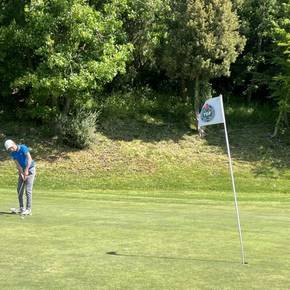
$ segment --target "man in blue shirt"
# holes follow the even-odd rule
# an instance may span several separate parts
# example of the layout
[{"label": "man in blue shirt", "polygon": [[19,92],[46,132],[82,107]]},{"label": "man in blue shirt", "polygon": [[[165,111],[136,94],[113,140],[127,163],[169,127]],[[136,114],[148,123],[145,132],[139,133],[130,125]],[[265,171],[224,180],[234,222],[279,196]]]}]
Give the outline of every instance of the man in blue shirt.
[{"label": "man in blue shirt", "polygon": [[[23,144],[20,145],[16,144],[11,140],[6,140],[4,144],[5,148],[9,153],[11,157],[15,162],[18,169],[19,176],[18,181],[18,186],[17,188],[19,204],[19,209],[13,208],[10,210],[15,213],[20,213],[23,215],[31,215],[32,213],[31,208],[32,210],[32,192],[35,175],[36,172],[35,167],[35,162],[30,155],[29,150],[27,146]],[[26,186],[26,207],[24,207],[23,197],[25,188]]]}]

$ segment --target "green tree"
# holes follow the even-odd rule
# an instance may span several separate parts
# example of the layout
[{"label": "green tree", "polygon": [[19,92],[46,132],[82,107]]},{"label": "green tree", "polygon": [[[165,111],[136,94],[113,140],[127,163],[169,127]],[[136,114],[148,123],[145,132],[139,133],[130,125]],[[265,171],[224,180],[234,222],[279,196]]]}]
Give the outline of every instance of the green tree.
[{"label": "green tree", "polygon": [[84,0],[53,0],[48,2],[44,1],[32,1],[24,6],[24,24],[20,25],[14,21],[2,29],[1,34],[4,44],[10,36],[10,45],[2,45],[0,54],[4,55],[9,50],[19,47],[22,52],[22,56],[17,56],[24,67],[20,75],[16,74],[10,85],[14,92],[26,90],[27,95],[24,101],[30,112],[35,118],[48,119],[61,113],[66,115],[75,108],[87,108],[91,106],[94,96],[102,91],[104,85],[111,81],[119,73],[125,73],[126,62],[130,57],[132,46],[123,42],[122,22],[118,17],[116,2],[112,1],[104,4],[100,10],[96,10]]},{"label": "green tree", "polygon": [[239,33],[239,20],[229,0],[189,0],[185,1],[177,0],[171,0],[171,12],[168,21],[168,34],[166,40],[163,61],[163,65],[170,77],[180,80],[184,85],[184,91],[186,87],[193,88],[194,94],[194,107],[197,115],[199,112],[200,104],[202,97],[209,97],[210,91],[205,89],[209,87],[211,79],[230,75],[230,65],[234,62],[244,46],[245,40]]},{"label": "green tree", "polygon": [[273,81],[271,83],[271,87],[273,94],[277,101],[279,114],[278,115],[273,136],[276,136],[280,127],[289,126],[288,120],[288,116],[290,112],[290,19],[290,3],[282,3],[281,8],[281,13],[279,17],[275,23],[275,42],[274,42],[277,47],[276,54],[273,59],[273,63],[278,69],[278,73],[273,77]]},{"label": "green tree", "polygon": [[135,86],[142,85],[148,80],[156,79],[160,71],[160,67],[158,61],[158,51],[161,45],[162,40],[166,31],[166,25],[165,20],[169,8],[168,3],[169,0],[149,0],[145,1],[141,0],[126,0],[126,5],[121,14],[123,23],[124,31],[126,35],[127,42],[132,43],[133,47],[133,56],[127,67],[127,73],[116,81],[115,84]]},{"label": "green tree", "polygon": [[233,93],[247,97],[248,102],[250,102],[253,95],[262,98],[268,97],[270,93],[269,84],[273,73],[272,60],[275,54],[275,49],[273,46],[273,23],[277,20],[280,7],[280,0],[245,0],[239,7],[238,12],[241,19],[241,33],[245,36],[247,40],[245,48],[243,52],[232,67],[232,75]]},{"label": "green tree", "polygon": [[133,68],[136,72],[148,69],[158,69],[156,54],[156,49],[160,48],[161,41],[164,36],[166,30],[165,17],[166,11],[168,11],[168,0],[152,0],[144,1],[128,0],[128,11],[126,24],[125,28],[128,36],[128,41],[134,45],[134,57]]},{"label": "green tree", "polygon": [[22,62],[23,56],[30,52],[22,49],[15,41],[14,37],[17,27],[24,25],[25,20],[24,13],[24,9],[26,1],[22,1],[12,0],[10,1],[1,1],[0,8],[0,106],[4,107],[7,106],[15,105],[16,94],[13,99],[11,96],[11,89],[10,84],[16,77],[22,75],[26,68],[26,65]]}]

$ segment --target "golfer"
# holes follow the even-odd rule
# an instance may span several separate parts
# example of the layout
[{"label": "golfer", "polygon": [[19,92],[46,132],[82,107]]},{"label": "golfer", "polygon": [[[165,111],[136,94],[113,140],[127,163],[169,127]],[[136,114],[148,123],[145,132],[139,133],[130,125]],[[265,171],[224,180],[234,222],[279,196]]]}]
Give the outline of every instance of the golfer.
[{"label": "golfer", "polygon": [[[32,215],[32,194],[33,186],[36,170],[35,166],[35,162],[30,155],[29,150],[27,146],[23,144],[16,144],[11,140],[6,140],[4,144],[5,148],[8,152],[13,160],[15,161],[18,171],[19,176],[18,179],[18,184],[17,188],[19,204],[19,208],[12,208],[11,211],[15,213],[19,213],[23,215]],[[23,196],[26,188],[26,208],[24,205]]]}]

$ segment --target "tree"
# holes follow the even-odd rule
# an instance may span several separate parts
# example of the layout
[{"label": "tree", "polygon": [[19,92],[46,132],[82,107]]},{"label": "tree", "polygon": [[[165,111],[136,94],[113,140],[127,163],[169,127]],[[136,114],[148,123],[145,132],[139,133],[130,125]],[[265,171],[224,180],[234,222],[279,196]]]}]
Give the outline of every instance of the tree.
[{"label": "tree", "polygon": [[232,77],[233,93],[237,93],[239,96],[243,95],[247,97],[248,102],[250,102],[253,95],[262,99],[269,96],[270,92],[269,85],[273,72],[271,64],[275,53],[275,49],[273,45],[273,24],[277,19],[280,7],[279,0],[245,0],[239,7],[238,12],[241,19],[241,33],[245,36],[247,40],[245,48],[243,52],[232,67]]},{"label": "tree", "polygon": [[25,91],[25,103],[33,117],[49,120],[60,113],[66,115],[75,108],[84,108],[90,106],[95,95],[101,92],[105,84],[111,81],[119,73],[125,73],[126,62],[130,57],[132,45],[124,43],[122,35],[122,23],[117,14],[113,1],[104,4],[100,10],[96,10],[84,0],[55,0],[47,2],[39,1],[32,1],[24,6],[24,24],[20,25],[14,20],[2,30],[2,37],[6,42],[10,36],[10,44],[2,47],[0,54],[4,55],[15,47],[19,47],[23,54],[18,57],[23,65],[22,75],[16,74],[14,80],[9,83],[15,93]]},{"label": "tree", "polygon": [[0,8],[0,106],[4,107],[7,106],[11,106],[15,105],[16,94],[13,99],[11,96],[11,89],[10,84],[16,77],[21,75],[26,69],[26,65],[22,61],[23,57],[27,52],[20,47],[15,41],[14,36],[17,28],[23,25],[25,21],[24,12],[24,8],[27,1],[22,1],[13,0],[9,1],[1,1]]},{"label": "tree", "polygon": [[126,36],[127,42],[132,43],[133,47],[133,57],[127,67],[127,74],[119,80],[123,83],[124,82],[133,86],[143,84],[156,78],[160,72],[160,67],[158,61],[158,49],[160,48],[162,40],[166,31],[166,24],[165,19],[169,8],[168,5],[169,0],[149,0],[145,1],[141,0],[126,0],[126,7],[123,11],[122,16],[123,25]]},{"label": "tree", "polygon": [[230,65],[234,62],[244,46],[245,40],[239,33],[239,21],[230,0],[189,0],[185,1],[177,0],[171,0],[171,11],[168,21],[168,34],[166,40],[163,61],[163,65],[170,77],[178,79],[184,84],[184,88],[190,86],[194,91],[194,107],[196,115],[198,115],[202,97],[209,97],[210,91],[204,89],[209,87],[210,80],[217,77],[230,75]]},{"label": "tree", "polygon": [[275,45],[277,46],[276,55],[273,60],[273,64],[277,67],[279,72],[273,77],[273,81],[271,82],[271,86],[273,94],[277,101],[279,114],[278,115],[274,131],[273,136],[276,136],[281,125],[289,126],[288,119],[288,115],[290,112],[290,20],[290,3],[282,3],[281,8],[281,12],[280,16],[275,23]]}]

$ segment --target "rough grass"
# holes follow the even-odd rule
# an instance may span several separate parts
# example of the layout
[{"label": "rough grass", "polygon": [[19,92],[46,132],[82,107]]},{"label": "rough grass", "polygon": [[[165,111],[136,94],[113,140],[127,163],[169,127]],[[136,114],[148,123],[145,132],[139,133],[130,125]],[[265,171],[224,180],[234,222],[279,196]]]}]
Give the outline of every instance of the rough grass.
[{"label": "rough grass", "polygon": [[[206,191],[224,192],[231,191],[231,185],[229,177],[228,161],[224,138],[223,126],[218,125],[208,129],[206,139],[200,139],[196,134],[195,130],[187,126],[168,122],[164,124],[154,123],[146,123],[134,120],[116,119],[112,122],[107,121],[102,124],[96,137],[96,143],[92,148],[85,150],[74,150],[58,144],[57,139],[51,139],[43,138],[41,131],[27,127],[10,128],[13,124],[6,124],[2,131],[2,141],[7,135],[13,138],[18,142],[28,144],[32,149],[32,155],[37,161],[38,176],[35,188],[50,190],[55,189],[78,190],[103,189],[110,190],[122,190],[195,191],[199,192]],[[287,194],[289,186],[290,144],[287,138],[270,138],[271,124],[256,124],[244,123],[238,128],[229,124],[229,135],[236,179],[238,192],[250,192],[254,193],[265,192],[271,192],[275,195]],[[3,151],[0,156],[0,186],[5,187],[11,187],[15,184],[14,164]]]}]

